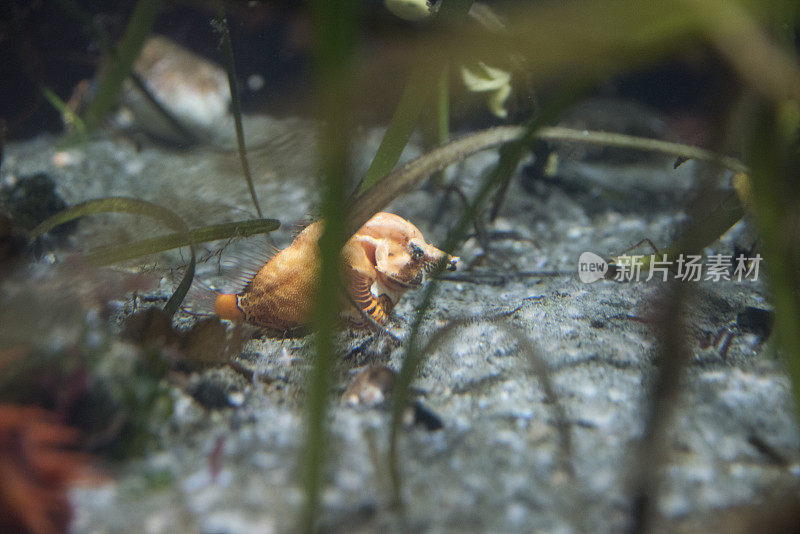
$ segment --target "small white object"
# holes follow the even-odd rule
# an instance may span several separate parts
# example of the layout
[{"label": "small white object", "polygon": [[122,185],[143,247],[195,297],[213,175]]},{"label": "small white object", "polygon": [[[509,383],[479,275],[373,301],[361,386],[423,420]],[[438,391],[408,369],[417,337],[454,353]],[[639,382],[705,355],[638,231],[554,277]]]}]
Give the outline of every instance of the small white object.
[{"label": "small white object", "polygon": [[247,84],[249,91],[255,92],[260,90],[265,86],[265,81],[264,77],[259,74],[251,74],[247,79]]},{"label": "small white object", "polygon": [[53,154],[53,163],[55,166],[60,168],[69,166],[73,166],[81,162],[82,159],[81,156],[69,151],[58,151]]},{"label": "small white object", "polygon": [[236,407],[240,406],[244,403],[245,399],[243,392],[233,392],[228,395],[228,401],[230,405]]},{"label": "small white object", "polygon": [[385,5],[387,9],[395,15],[403,19],[411,21],[418,21],[423,20],[429,17],[431,13],[430,7],[427,0],[385,0]]}]

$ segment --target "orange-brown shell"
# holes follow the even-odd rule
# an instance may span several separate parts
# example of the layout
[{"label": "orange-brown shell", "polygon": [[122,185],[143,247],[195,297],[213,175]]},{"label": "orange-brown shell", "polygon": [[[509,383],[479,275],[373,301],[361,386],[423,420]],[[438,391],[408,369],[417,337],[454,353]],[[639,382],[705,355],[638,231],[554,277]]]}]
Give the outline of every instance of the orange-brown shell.
[{"label": "orange-brown shell", "polygon": [[318,242],[322,232],[322,224],[318,221],[305,228],[295,239],[290,246],[280,251],[261,268],[238,296],[238,306],[246,322],[272,330],[285,331],[294,329],[307,323],[313,309],[313,301],[319,277],[320,257]]},{"label": "orange-brown shell", "polygon": [[[422,275],[446,254],[425,242],[421,232],[412,224],[399,216],[383,212],[375,215],[348,240],[342,250],[342,273],[352,301],[380,324],[384,322],[402,293],[421,284]],[[317,221],[304,229],[287,248],[280,251],[259,270],[238,295],[218,295],[215,311],[224,319],[241,320],[273,331],[289,331],[308,324],[313,308],[320,268],[320,255],[318,241],[322,232],[322,222]],[[360,316],[349,305],[351,318],[359,323]],[[456,259],[450,258],[453,266]]]}]

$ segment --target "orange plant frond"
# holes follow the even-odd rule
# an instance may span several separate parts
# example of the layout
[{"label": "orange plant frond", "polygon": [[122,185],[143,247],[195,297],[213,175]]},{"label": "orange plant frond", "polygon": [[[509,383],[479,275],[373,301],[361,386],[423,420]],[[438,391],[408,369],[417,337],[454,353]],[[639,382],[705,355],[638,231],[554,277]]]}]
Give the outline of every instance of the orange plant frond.
[{"label": "orange plant frond", "polygon": [[66,532],[71,516],[71,511],[67,496],[67,489],[83,472],[88,460],[87,456],[69,449],[77,444],[78,432],[72,428],[59,424],[52,413],[39,408],[4,404],[0,404],[0,531],[42,534]]}]

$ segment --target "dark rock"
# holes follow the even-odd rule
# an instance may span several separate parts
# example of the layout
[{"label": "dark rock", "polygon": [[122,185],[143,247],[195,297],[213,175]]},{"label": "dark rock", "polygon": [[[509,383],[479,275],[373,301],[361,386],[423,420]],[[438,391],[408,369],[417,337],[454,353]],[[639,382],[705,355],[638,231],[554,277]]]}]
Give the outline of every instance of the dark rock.
[{"label": "dark rock", "polygon": [[[14,184],[0,188],[0,202],[12,217],[16,225],[26,230],[31,230],[47,218],[65,209],[67,204],[56,191],[55,183],[51,177],[44,173],[38,173],[34,175],[21,177]],[[58,226],[50,231],[51,235],[63,238],[69,235],[76,227],[78,221],[71,221]]]},{"label": "dark rock", "polygon": [[772,330],[772,326],[774,321],[774,312],[759,308],[749,306],[737,314],[736,322],[738,327],[744,331],[755,334],[764,339],[768,338]]},{"label": "dark rock", "polygon": [[187,392],[201,405],[209,409],[218,409],[227,408],[232,406],[229,395],[234,389],[231,383],[224,375],[211,371],[200,376],[195,380],[191,381],[187,388]]}]

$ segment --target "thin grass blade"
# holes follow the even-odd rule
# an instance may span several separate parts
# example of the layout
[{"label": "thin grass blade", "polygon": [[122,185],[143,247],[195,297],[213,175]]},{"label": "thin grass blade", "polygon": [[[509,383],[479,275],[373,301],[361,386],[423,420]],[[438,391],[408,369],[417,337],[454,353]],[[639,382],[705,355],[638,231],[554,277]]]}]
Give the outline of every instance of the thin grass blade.
[{"label": "thin grass blade", "polygon": [[238,150],[244,176],[247,183],[249,192],[259,217],[264,218],[258,200],[247,155],[244,131],[242,123],[241,102],[238,85],[236,69],[229,28],[223,3],[218,0],[217,5],[218,15],[213,24],[220,35],[220,43],[223,50],[231,97],[232,110],[234,119]]},{"label": "thin grass blade", "polygon": [[[190,245],[190,241],[186,239],[186,235],[181,233],[175,233],[167,235],[120,245],[114,245],[99,247],[87,253],[86,260],[94,264],[102,266],[125,261],[143,256],[157,253]],[[207,226],[191,230],[191,238],[195,244],[239,237],[249,237],[255,235],[267,233],[278,229],[280,225],[279,221],[274,219],[254,219],[250,220]]]},{"label": "thin grass blade", "polygon": [[304,475],[305,504],[299,525],[301,531],[308,533],[316,531],[322,510],[321,498],[325,458],[329,444],[326,421],[335,349],[333,337],[338,314],[341,293],[339,255],[345,239],[345,194],[350,176],[349,169],[350,137],[353,129],[352,118],[353,93],[352,88],[353,59],[361,16],[361,3],[347,0],[316,0],[311,4],[312,20],[315,32],[315,73],[322,121],[319,154],[321,171],[322,213],[325,225],[319,244],[321,259],[321,269],[312,324],[316,332],[316,353],[308,382],[307,419],[305,442],[302,460],[302,468]]},{"label": "thin grass blade", "polygon": [[[544,125],[554,120],[584,93],[582,84],[579,89],[567,92],[543,110],[541,114],[530,121],[524,128],[517,130],[514,140],[502,146],[500,152],[500,158],[495,168],[486,178],[477,194],[448,235],[443,249],[451,253],[464,238],[468,227],[478,215],[493,190],[514,172],[529,142]],[[392,405],[392,418],[389,440],[389,470],[394,488],[393,503],[398,509],[403,507],[398,447],[398,440],[403,411],[408,401],[412,382],[418,371],[423,355],[419,342],[420,329],[425,311],[430,307],[439,281],[433,279],[426,287],[421,301],[418,307],[407,338],[405,356],[395,387]]]},{"label": "thin grass blade", "polygon": [[150,34],[162,3],[158,0],[138,0],[134,9],[122,38],[115,50],[113,60],[102,77],[98,91],[87,109],[84,119],[88,129],[92,130],[100,126],[107,115],[114,107],[123,82],[130,73],[133,65],[146,39]]},{"label": "thin grass blade", "polygon": [[183,300],[191,285],[194,276],[196,261],[196,249],[192,234],[185,222],[176,214],[168,209],[153,203],[139,199],[123,197],[109,197],[101,199],[91,200],[75,205],[48,218],[31,231],[30,238],[35,239],[55,227],[66,222],[88,215],[113,212],[147,216],[159,220],[172,229],[180,233],[190,248],[191,258],[183,278],[165,306],[165,310],[171,317],[175,313]]}]

